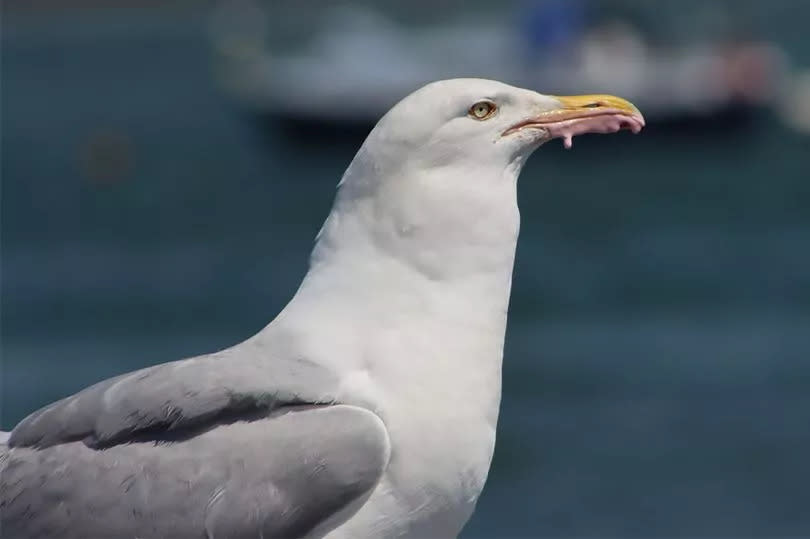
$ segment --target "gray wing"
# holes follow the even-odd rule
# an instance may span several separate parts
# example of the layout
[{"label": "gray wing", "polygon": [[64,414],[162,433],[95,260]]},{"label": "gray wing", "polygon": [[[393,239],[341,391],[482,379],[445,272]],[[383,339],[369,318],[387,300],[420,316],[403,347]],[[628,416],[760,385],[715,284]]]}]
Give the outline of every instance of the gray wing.
[{"label": "gray wing", "polygon": [[334,390],[337,386],[336,378],[332,372],[306,359],[288,359],[268,357],[265,350],[246,343],[214,354],[158,365],[106,380],[31,414],[12,431],[9,443],[11,447],[29,446],[43,448],[56,444],[80,440],[89,446],[101,448],[121,443],[162,437],[244,418],[252,414],[272,411],[280,407],[298,404],[326,404],[334,402]]},{"label": "gray wing", "polygon": [[7,446],[0,446],[0,523],[4,537],[178,537],[267,537],[297,537],[373,490],[387,463],[389,451],[387,432],[378,417],[369,411],[336,403],[333,395],[338,383],[333,373],[305,359],[273,359],[263,350],[247,344],[215,354],[164,364],[106,380],[30,415],[13,430]]},{"label": "gray wing", "polygon": [[3,486],[0,496],[0,524],[4,538],[114,539],[139,538],[215,539],[301,537],[328,521],[328,526],[337,526],[358,509],[376,485],[389,461],[390,447],[387,433],[379,417],[367,410],[345,405],[290,408],[250,422],[233,422],[181,441],[166,444],[134,443],[98,450],[77,441],[41,449],[21,447],[0,451],[0,470]]}]

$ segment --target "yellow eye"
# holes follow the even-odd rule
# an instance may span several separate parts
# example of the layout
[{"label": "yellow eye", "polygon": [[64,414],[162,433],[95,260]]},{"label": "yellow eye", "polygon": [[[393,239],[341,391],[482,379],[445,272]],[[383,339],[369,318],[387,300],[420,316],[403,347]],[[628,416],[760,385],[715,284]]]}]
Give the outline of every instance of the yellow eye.
[{"label": "yellow eye", "polygon": [[468,112],[468,115],[473,118],[479,120],[484,120],[492,116],[495,112],[497,108],[495,104],[489,101],[480,101],[471,106]]}]

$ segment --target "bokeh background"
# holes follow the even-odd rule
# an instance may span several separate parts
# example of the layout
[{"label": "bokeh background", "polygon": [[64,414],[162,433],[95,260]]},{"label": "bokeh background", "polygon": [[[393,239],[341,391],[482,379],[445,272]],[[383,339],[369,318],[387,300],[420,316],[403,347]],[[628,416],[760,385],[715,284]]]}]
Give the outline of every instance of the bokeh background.
[{"label": "bokeh background", "polygon": [[810,531],[810,83],[810,3],[803,0],[558,1],[518,2],[450,1],[325,3],[286,1],[197,2],[6,0],[2,18],[2,428],[7,429],[38,407],[123,371],[226,347],[256,332],[282,308],[303,276],[312,242],[330,206],[336,182],[378,114],[425,80],[462,75],[492,76],[547,92],[614,93],[633,99],[647,115],[648,127],[640,136],[580,137],[569,152],[556,141],[538,150],[521,177],[519,189],[523,217],[505,355],[504,394],[497,449],[488,485],[462,537],[809,537]]}]

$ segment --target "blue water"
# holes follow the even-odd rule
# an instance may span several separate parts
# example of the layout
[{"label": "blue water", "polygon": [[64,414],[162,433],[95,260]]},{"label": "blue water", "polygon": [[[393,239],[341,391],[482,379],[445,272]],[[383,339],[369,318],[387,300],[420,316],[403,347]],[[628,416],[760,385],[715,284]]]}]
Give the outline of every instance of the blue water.
[{"label": "blue water", "polygon": [[[555,145],[541,148],[521,177],[520,200],[523,217],[505,358],[503,405],[491,478],[465,537],[810,537],[810,296],[810,139],[788,132],[765,110],[745,125],[678,130],[651,124],[643,135],[578,139],[571,153]],[[4,27],[2,69],[2,427],[7,429],[36,408],[98,380],[130,369],[218,349],[246,338],[272,318],[296,289],[313,239],[329,207],[337,179],[352,156],[356,140],[297,140],[231,105],[213,87],[201,18],[155,20],[135,14],[70,21],[34,18]]]}]

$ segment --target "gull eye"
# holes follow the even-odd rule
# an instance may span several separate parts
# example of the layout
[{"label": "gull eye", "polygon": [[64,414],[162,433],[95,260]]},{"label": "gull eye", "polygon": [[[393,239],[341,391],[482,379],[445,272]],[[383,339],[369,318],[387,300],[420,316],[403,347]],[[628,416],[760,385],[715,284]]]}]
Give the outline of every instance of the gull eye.
[{"label": "gull eye", "polygon": [[483,120],[487,119],[493,115],[497,109],[496,105],[489,101],[480,101],[471,106],[468,112],[469,116],[477,120]]}]

